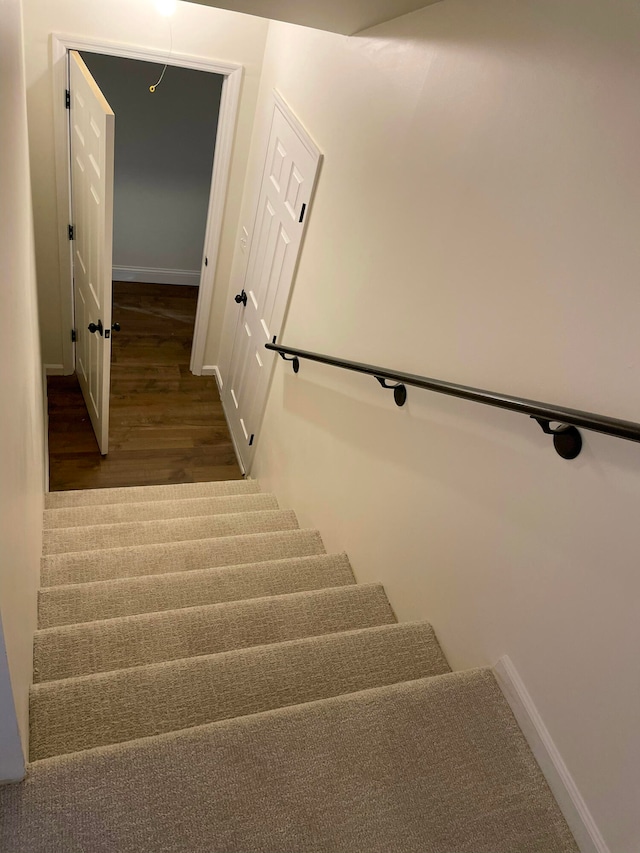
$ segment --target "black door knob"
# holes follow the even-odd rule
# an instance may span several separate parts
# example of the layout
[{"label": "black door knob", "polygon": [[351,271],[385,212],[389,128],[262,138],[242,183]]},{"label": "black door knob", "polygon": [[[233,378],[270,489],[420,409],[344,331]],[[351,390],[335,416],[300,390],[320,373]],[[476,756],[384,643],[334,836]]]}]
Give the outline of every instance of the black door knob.
[{"label": "black door knob", "polygon": [[238,293],[235,297],[235,302],[239,304],[243,304],[246,308],[247,300],[247,295],[244,289],[243,289],[239,295]]},{"label": "black door knob", "polygon": [[113,323],[111,327],[113,331],[119,332],[121,329],[120,323],[116,321],[116,322]]},{"label": "black door knob", "polygon": [[88,326],[88,330],[93,333],[98,332],[102,337],[103,333],[103,325],[101,320],[99,319],[97,324],[91,322]]}]

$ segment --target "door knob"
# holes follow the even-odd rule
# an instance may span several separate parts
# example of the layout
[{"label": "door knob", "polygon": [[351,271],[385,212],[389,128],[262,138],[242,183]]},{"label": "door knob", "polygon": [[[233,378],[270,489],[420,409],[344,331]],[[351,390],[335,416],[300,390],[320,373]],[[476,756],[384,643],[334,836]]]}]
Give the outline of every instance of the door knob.
[{"label": "door knob", "polygon": [[239,295],[238,293],[235,297],[235,302],[239,304],[243,304],[246,308],[247,300],[247,295],[244,289],[243,289]]},{"label": "door knob", "polygon": [[116,321],[112,324],[111,329],[114,331],[119,332],[121,329],[120,323]]},{"label": "door knob", "polygon": [[102,337],[103,333],[103,325],[101,319],[99,319],[97,324],[91,322],[88,326],[88,330],[93,333],[98,332]]}]

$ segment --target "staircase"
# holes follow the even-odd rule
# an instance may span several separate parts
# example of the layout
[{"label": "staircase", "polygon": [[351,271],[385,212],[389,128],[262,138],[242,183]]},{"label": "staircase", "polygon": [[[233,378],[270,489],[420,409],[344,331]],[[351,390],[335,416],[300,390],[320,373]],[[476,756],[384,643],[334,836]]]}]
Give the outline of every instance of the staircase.
[{"label": "staircase", "polygon": [[317,530],[299,530],[294,512],[283,510],[251,480],[229,482],[54,493],[48,496],[31,703],[30,764],[26,781],[0,789],[0,849],[9,853],[196,853],[270,851],[274,853],[432,851],[438,853],[577,851],[569,830],[489,669],[452,673],[429,623],[398,623],[380,584],[356,584],[346,554],[326,554]]}]

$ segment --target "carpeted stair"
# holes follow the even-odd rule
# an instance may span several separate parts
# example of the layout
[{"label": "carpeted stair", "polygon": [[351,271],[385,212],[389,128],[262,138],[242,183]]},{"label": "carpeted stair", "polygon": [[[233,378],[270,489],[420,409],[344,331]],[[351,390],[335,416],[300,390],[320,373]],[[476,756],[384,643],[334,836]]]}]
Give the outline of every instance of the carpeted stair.
[{"label": "carpeted stair", "polygon": [[296,518],[250,480],[234,482],[54,493],[48,496],[31,703],[30,765],[25,782],[0,789],[0,849],[18,853],[199,853],[269,851],[276,853],[394,851],[551,853],[577,850],[568,828],[489,669],[452,674],[429,623],[398,623],[380,584],[356,584],[345,554],[326,555],[318,531],[298,529]]}]

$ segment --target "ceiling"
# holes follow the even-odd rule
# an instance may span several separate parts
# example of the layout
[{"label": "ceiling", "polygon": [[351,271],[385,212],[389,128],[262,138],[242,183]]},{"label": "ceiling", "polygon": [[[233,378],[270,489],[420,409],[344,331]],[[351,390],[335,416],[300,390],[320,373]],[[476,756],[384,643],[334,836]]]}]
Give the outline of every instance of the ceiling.
[{"label": "ceiling", "polygon": [[441,0],[188,0],[200,4],[282,21],[347,35],[352,35],[368,28],[440,1]]}]

